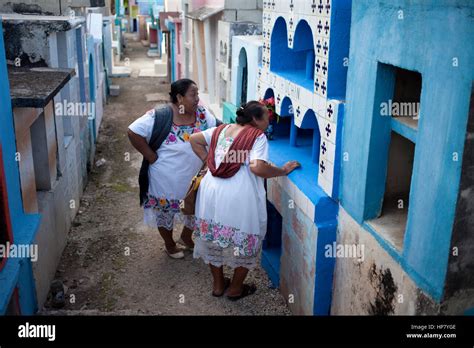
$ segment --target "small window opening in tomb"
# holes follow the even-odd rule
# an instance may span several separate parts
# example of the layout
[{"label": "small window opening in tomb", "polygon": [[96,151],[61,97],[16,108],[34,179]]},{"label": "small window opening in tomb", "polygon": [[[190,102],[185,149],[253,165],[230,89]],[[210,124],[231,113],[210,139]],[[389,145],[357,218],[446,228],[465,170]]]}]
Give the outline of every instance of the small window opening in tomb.
[{"label": "small window opening in tomb", "polygon": [[394,95],[392,101],[388,103],[391,114],[396,120],[417,130],[418,125],[420,105],[420,99],[422,84],[422,78],[420,73],[399,68],[395,68],[395,80]]},{"label": "small window opening in tomb", "polygon": [[276,139],[285,139],[290,137],[290,129],[293,122],[293,118],[290,116],[286,116],[284,117],[280,117],[278,122],[275,124],[274,129],[273,138]]},{"label": "small window opening in tomb", "polygon": [[[312,129],[306,129],[298,128],[297,131],[296,144],[294,144],[298,147],[304,148],[310,153],[312,152],[313,144],[313,136],[314,130]],[[318,150],[319,148],[319,143],[318,145]]]},{"label": "small window opening in tomb", "polygon": [[238,98],[237,102],[241,105],[245,104],[247,101],[248,79],[248,62],[246,50],[242,48],[239,54],[238,77]]},{"label": "small window opening in tomb", "polygon": [[[271,36],[270,49],[271,55],[271,63],[270,70],[276,73],[286,79],[291,81],[296,84],[312,90],[314,85],[315,54],[312,29],[307,20],[300,20],[293,35],[288,33],[285,20],[280,16],[276,21]],[[288,43],[294,47],[289,48]]]},{"label": "small window opening in tomb", "polygon": [[409,201],[415,149],[415,144],[392,130],[389,151],[386,181],[382,207],[379,217],[368,222],[373,228],[398,249],[402,250],[404,235],[406,230],[409,205]]}]

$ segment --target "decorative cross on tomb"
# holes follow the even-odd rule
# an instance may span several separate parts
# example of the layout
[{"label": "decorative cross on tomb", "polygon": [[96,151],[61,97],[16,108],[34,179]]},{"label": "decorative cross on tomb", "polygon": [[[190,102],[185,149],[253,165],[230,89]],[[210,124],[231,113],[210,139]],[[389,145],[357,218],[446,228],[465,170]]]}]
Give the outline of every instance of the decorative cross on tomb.
[{"label": "decorative cross on tomb", "polygon": [[290,11],[293,11],[294,7],[294,0],[291,0],[290,5]]},{"label": "decorative cross on tomb", "polygon": [[322,83],[321,90],[322,88],[322,93],[325,94],[327,88],[324,80]]},{"label": "decorative cross on tomb", "polygon": [[328,123],[325,129],[326,131],[327,138],[329,138],[329,137],[332,132],[331,128],[330,123]]},{"label": "decorative cross on tomb", "polygon": [[326,7],[326,11],[329,16],[330,13],[331,6],[330,4],[330,0],[327,0],[327,3],[325,7]]},{"label": "decorative cross on tomb", "polygon": [[299,106],[298,106],[296,111],[298,119],[300,117],[301,111]]},{"label": "decorative cross on tomb", "polygon": [[325,173],[324,172],[326,168],[323,160],[321,160],[320,167],[321,173]]},{"label": "decorative cross on tomb", "polygon": [[321,146],[323,156],[325,154],[327,150],[325,142],[323,140],[323,142]]},{"label": "decorative cross on tomb", "polygon": [[319,90],[320,84],[318,78],[316,78],[315,82],[315,86],[317,93]]},{"label": "decorative cross on tomb", "polygon": [[322,47],[321,42],[321,41],[322,40],[318,39],[316,47],[317,48],[317,52],[320,53]]},{"label": "decorative cross on tomb", "polygon": [[280,103],[281,99],[280,95],[278,93],[277,98],[277,102]]},{"label": "decorative cross on tomb", "polygon": [[324,55],[327,55],[328,49],[328,45],[326,40],[324,43],[323,49],[324,53]]},{"label": "decorative cross on tomb", "polygon": [[323,63],[322,71],[323,69],[323,74],[326,75],[327,71],[327,66],[325,60]]},{"label": "decorative cross on tomb", "polygon": [[325,27],[324,25],[325,34],[328,35],[330,27],[329,28],[329,24],[327,20],[326,19]]},{"label": "decorative cross on tomb", "polygon": [[294,21],[293,23],[293,18],[290,18],[289,25],[290,23],[290,29],[294,28],[293,27]]},{"label": "decorative cross on tomb", "polygon": [[312,13],[315,13],[317,5],[316,4],[316,0],[312,0],[312,6],[311,4],[312,9]]},{"label": "decorative cross on tomb", "polygon": [[323,0],[320,0],[319,2],[318,9],[320,14],[322,14],[323,8],[324,10]]},{"label": "decorative cross on tomb", "polygon": [[323,28],[322,22],[320,19],[317,26],[318,30],[318,33],[321,33]]},{"label": "decorative cross on tomb", "polygon": [[318,74],[321,67],[319,59],[319,57],[316,61],[316,66],[315,64],[316,70],[316,71]]},{"label": "decorative cross on tomb", "polygon": [[292,45],[293,39],[291,35],[290,34],[289,41],[290,45]]},{"label": "decorative cross on tomb", "polygon": [[273,1],[272,4],[272,8],[274,11],[275,7],[275,1]]},{"label": "decorative cross on tomb", "polygon": [[330,120],[332,117],[332,115],[334,111],[333,112],[332,106],[330,103],[329,106],[327,109],[327,116]]}]

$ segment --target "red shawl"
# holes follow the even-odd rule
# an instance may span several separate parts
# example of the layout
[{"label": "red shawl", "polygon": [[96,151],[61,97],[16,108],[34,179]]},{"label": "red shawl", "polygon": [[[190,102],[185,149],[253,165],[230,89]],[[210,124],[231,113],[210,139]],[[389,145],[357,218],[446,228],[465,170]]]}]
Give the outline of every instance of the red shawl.
[{"label": "red shawl", "polygon": [[[243,128],[235,138],[234,141],[230,147],[218,168],[216,168],[215,159],[215,151],[219,135],[226,126],[226,124],[221,124],[214,132],[211,139],[207,163],[209,169],[213,176],[224,178],[229,178],[235,175],[239,170],[242,164],[246,161],[255,141],[262,133],[264,132],[256,128],[248,125]],[[229,154],[241,153],[245,156],[233,156],[238,158],[234,161],[228,161]]]}]

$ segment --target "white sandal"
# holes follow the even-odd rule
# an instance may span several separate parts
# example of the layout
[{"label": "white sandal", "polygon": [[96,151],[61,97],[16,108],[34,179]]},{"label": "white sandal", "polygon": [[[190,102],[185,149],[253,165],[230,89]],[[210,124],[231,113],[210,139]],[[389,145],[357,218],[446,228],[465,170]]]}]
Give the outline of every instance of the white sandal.
[{"label": "white sandal", "polygon": [[170,253],[165,247],[165,251],[168,256],[174,259],[181,259],[185,257],[184,252],[181,250],[175,253]]},{"label": "white sandal", "polygon": [[182,239],[181,237],[177,242],[178,243],[185,249],[183,250],[188,250],[193,251],[194,249],[194,247],[191,247],[186,244]]}]

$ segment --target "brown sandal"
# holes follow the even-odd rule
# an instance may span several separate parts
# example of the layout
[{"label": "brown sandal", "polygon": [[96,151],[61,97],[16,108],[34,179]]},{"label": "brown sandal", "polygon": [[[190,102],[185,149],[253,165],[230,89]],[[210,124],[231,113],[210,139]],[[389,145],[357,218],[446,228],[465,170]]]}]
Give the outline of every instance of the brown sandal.
[{"label": "brown sandal", "polygon": [[230,285],[231,282],[229,278],[224,278],[224,289],[221,294],[217,294],[213,292],[212,291],[212,296],[215,297],[222,297],[227,289]]},{"label": "brown sandal", "polygon": [[237,296],[227,296],[228,299],[232,301],[236,301],[243,298],[253,294],[256,292],[257,288],[254,284],[249,285],[244,283],[241,294]]}]

